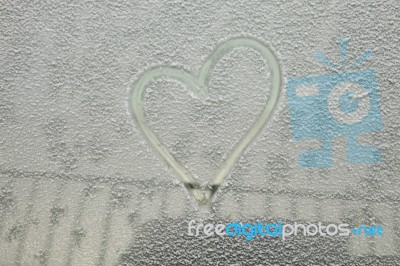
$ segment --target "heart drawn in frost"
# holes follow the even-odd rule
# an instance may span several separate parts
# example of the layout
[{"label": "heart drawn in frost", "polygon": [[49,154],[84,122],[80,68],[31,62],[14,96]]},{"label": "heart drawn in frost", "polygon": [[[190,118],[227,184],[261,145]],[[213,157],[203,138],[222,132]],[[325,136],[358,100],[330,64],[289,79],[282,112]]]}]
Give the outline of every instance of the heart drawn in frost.
[{"label": "heart drawn in frost", "polygon": [[[129,94],[129,108],[137,123],[148,142],[167,163],[172,167],[193,196],[198,202],[203,204],[211,202],[212,197],[223,182],[225,177],[229,175],[235,163],[249,144],[259,133],[272,116],[272,113],[277,104],[280,95],[281,87],[281,70],[277,59],[270,49],[258,41],[247,38],[236,38],[227,41],[218,46],[207,59],[201,68],[198,77],[184,70],[167,66],[161,66],[153,68],[143,73],[137,81],[132,84]],[[240,140],[217,170],[211,181],[206,188],[202,188],[189,171],[183,166],[178,163],[168,150],[166,146],[162,144],[154,133],[147,124],[144,116],[143,105],[144,94],[146,87],[152,80],[162,77],[173,78],[182,82],[196,97],[206,97],[208,94],[208,84],[212,70],[216,64],[225,54],[238,47],[248,47],[257,51],[266,61],[271,72],[270,95],[263,110],[258,116],[251,127]]]}]

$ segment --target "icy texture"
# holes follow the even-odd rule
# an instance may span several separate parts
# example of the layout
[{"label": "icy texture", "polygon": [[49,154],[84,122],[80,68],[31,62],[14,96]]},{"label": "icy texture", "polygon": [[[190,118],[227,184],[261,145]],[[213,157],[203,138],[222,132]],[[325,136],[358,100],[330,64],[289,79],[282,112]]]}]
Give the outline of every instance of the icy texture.
[{"label": "icy texture", "polygon": [[[186,263],[204,265],[229,263],[235,265],[269,264],[288,265],[396,265],[400,260],[400,212],[399,208],[400,174],[399,67],[400,63],[399,4],[397,0],[317,1],[234,1],[226,3],[219,1],[118,1],[111,3],[92,1],[39,2],[35,1],[1,1],[0,13],[0,265],[138,265],[139,260],[147,265]],[[302,169],[298,167],[298,155],[305,150],[319,147],[319,142],[293,142],[285,88],[273,118],[243,155],[218,193],[213,204],[213,221],[238,219],[244,222],[260,218],[285,219],[291,221],[322,221],[336,223],[347,222],[353,225],[380,223],[385,229],[384,238],[358,239],[299,238],[283,244],[265,239],[253,242],[189,239],[183,235],[187,229],[185,223],[195,217],[202,217],[196,204],[175,175],[148,145],[128,111],[128,87],[152,66],[167,65],[185,69],[195,74],[216,46],[233,37],[250,37],[265,43],[276,53],[282,67],[284,79],[303,76],[325,74],[331,71],[315,60],[315,53],[320,50],[336,62],[340,61],[337,43],[338,39],[349,38],[348,58],[353,61],[366,49],[374,50],[374,57],[356,69],[371,68],[377,71],[383,131],[361,136],[361,142],[370,143],[380,149],[383,158],[379,165],[350,165],[345,161],[346,141],[341,138],[334,139],[334,167],[330,169]],[[268,69],[259,55],[250,49],[233,50],[219,62],[212,73],[209,98],[201,100],[188,94],[184,85],[174,80],[163,79],[152,82],[145,96],[145,110],[150,125],[170,149],[171,153],[202,182],[206,182],[260,111],[267,97]],[[154,233],[148,230],[155,222]]]}]

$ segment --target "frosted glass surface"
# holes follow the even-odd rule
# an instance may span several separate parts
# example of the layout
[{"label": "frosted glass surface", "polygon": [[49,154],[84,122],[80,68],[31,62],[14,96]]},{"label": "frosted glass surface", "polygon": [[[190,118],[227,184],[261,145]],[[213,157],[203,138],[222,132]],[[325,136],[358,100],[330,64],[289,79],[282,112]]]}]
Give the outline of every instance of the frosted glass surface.
[{"label": "frosted glass surface", "polygon": [[[94,1],[35,2],[0,1],[0,265],[320,265],[398,265],[400,261],[400,212],[399,207],[400,175],[400,95],[399,2],[395,0],[363,1],[200,1],[117,1],[112,2]],[[235,38],[256,39],[275,54],[281,70],[281,93],[272,117],[241,155],[213,197],[210,206],[199,206],[178,175],[155,151],[142,133],[129,108],[129,92],[147,70],[163,66],[184,70],[196,77],[204,63],[218,46]],[[199,97],[190,92],[188,84],[167,76],[149,81],[142,99],[145,121],[176,161],[194,176],[200,186],[207,187],[214,174],[256,120],[271,95],[271,68],[260,53],[250,47],[238,47],[227,52],[210,71],[207,97]],[[385,230],[384,237],[293,237],[284,242],[279,239],[199,238],[187,236],[187,224],[192,218],[212,222],[252,222],[261,219],[308,223],[315,222],[360,225],[380,224]],[[355,87],[344,84],[333,99],[316,104],[298,104],[297,96],[318,95],[320,87],[308,86],[310,82],[330,84],[342,72],[353,72],[340,77],[374,87],[359,100],[339,96]],[[374,116],[359,114],[364,124],[355,131],[351,127],[331,128],[313,130],[314,123],[325,123],[323,110],[327,110],[345,126],[353,121],[342,113],[354,114],[363,103],[369,104]],[[317,167],[307,167],[317,162],[300,158],[304,151],[332,147]],[[370,157],[358,150],[348,151],[358,143],[376,148]],[[315,112],[316,116],[304,121],[292,119],[302,112],[306,115]],[[341,39],[348,43],[345,62],[340,50]],[[308,83],[292,96],[291,87]],[[365,61],[356,64],[358,57],[367,51]],[[338,66],[335,70],[325,59]],[[374,100],[364,102],[367,96]]]}]

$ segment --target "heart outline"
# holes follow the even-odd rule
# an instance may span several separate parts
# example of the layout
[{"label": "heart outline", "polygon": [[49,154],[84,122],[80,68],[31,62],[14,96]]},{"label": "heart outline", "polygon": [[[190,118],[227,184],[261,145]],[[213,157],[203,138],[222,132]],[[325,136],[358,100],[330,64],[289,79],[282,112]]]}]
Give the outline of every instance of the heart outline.
[{"label": "heart outline", "polygon": [[[267,46],[256,40],[248,38],[233,38],[221,44],[210,54],[201,67],[198,76],[196,76],[185,70],[167,66],[160,66],[150,69],[145,72],[132,84],[129,93],[129,108],[136,122],[147,141],[155,150],[174,170],[199,203],[209,203],[218,188],[230,173],[235,163],[249,145],[257,136],[272,116],[272,114],[277,105],[281,92],[282,77],[281,70],[277,57],[274,54]],[[201,189],[201,186],[187,169],[178,163],[168,150],[168,148],[161,143],[156,135],[147,125],[144,114],[143,105],[144,94],[146,87],[152,80],[164,77],[173,78],[182,82],[192,93],[198,97],[204,97],[208,95],[208,85],[212,70],[222,57],[232,50],[239,47],[247,47],[257,51],[266,61],[271,74],[270,93],[265,106],[252,125],[242,137],[230,153],[217,170],[210,183],[211,187],[208,191]]]}]

